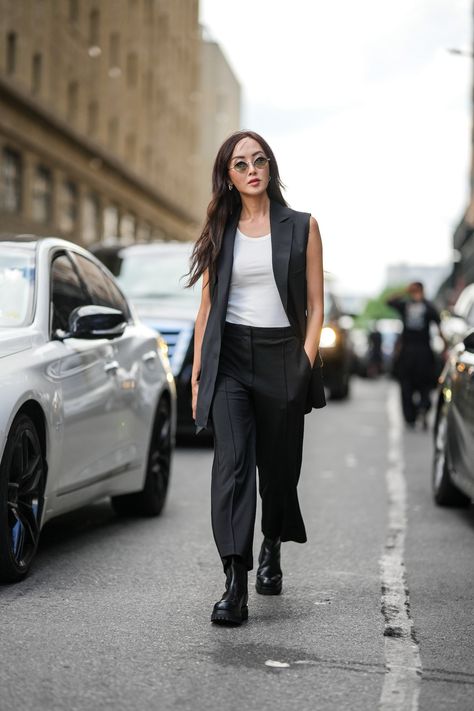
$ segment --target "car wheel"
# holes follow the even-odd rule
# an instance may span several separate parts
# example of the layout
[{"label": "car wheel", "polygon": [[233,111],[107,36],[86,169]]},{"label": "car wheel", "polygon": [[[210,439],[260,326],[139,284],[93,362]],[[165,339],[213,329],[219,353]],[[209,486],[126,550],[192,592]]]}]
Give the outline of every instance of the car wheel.
[{"label": "car wheel", "polygon": [[432,473],[432,489],[435,502],[440,506],[462,507],[470,504],[470,499],[458,489],[452,481],[450,471],[448,448],[448,407],[446,403],[442,402],[439,407],[437,417],[434,439],[434,453]]},{"label": "car wheel", "polygon": [[112,506],[118,515],[128,515],[155,516],[160,514],[165,504],[169,483],[172,451],[171,442],[171,409],[168,399],[162,398],[159,403],[155,418],[148,458],[144,487],[140,492],[112,497]]},{"label": "car wheel", "polygon": [[350,374],[346,370],[343,374],[339,382],[335,386],[330,389],[330,398],[333,400],[343,400],[349,398],[350,388]]},{"label": "car wheel", "polygon": [[37,549],[44,501],[45,473],[45,463],[39,437],[33,421],[26,414],[20,414],[14,421],[10,430],[0,467],[0,582],[18,582],[28,574]]}]

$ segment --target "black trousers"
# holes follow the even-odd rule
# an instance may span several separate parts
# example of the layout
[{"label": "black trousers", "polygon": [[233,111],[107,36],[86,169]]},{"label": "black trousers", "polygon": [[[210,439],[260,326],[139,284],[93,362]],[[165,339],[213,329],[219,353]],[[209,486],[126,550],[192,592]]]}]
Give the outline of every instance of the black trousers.
[{"label": "black trousers", "polygon": [[211,492],[212,527],[218,551],[222,559],[232,555],[241,555],[250,570],[253,566],[252,548],[256,510],[256,467],[259,475],[259,491],[262,501],[262,531],[265,536],[304,543],[307,538],[297,496],[297,487],[301,467],[306,395],[311,373],[311,365],[301,343],[291,328],[257,328],[226,323],[222,341],[218,373],[211,411],[214,439],[214,455]]},{"label": "black trousers", "polygon": [[412,346],[403,348],[400,355],[399,374],[403,415],[406,422],[411,424],[415,422],[419,412],[427,413],[431,406],[430,393],[433,387],[434,377],[434,356],[430,348],[425,346]]}]

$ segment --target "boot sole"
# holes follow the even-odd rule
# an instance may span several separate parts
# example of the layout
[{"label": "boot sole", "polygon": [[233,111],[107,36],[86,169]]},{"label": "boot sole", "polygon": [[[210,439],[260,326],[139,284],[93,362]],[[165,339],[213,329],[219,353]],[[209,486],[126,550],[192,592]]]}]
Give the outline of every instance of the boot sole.
[{"label": "boot sole", "polygon": [[244,605],[241,609],[241,613],[240,616],[231,614],[227,612],[221,611],[213,612],[211,616],[211,622],[221,625],[235,626],[239,626],[240,624],[248,619],[248,607]]},{"label": "boot sole", "polygon": [[255,587],[258,594],[263,595],[280,595],[282,591],[282,584],[274,586],[266,586],[261,583],[257,579]]}]

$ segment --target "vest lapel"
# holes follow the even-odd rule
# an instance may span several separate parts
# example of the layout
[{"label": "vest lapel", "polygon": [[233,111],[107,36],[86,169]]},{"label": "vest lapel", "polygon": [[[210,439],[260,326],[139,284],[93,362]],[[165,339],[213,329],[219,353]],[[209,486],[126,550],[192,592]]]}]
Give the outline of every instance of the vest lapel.
[{"label": "vest lapel", "polygon": [[272,244],[272,263],[275,280],[285,312],[288,314],[288,272],[290,257],[293,235],[293,220],[289,219],[291,215],[291,210],[273,201],[272,200],[270,207],[271,240]]}]

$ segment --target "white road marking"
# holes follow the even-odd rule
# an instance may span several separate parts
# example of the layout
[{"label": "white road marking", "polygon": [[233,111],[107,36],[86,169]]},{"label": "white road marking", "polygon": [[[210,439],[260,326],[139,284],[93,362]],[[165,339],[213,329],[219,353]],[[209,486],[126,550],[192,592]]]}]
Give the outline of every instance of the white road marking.
[{"label": "white road marking", "polygon": [[265,665],[274,668],[289,668],[290,664],[286,662],[283,662],[271,660],[267,660],[266,662],[265,660]]},{"label": "white road marking", "polygon": [[387,402],[387,410],[389,430],[388,466],[386,475],[388,501],[388,524],[384,553],[380,561],[382,589],[382,610],[385,620],[385,659],[386,673],[380,700],[379,711],[417,711],[422,667],[418,645],[413,634],[413,622],[409,614],[410,604],[404,564],[404,553],[407,522],[406,507],[406,482],[404,474],[403,442],[402,438],[403,426],[399,403],[398,388],[394,382],[390,387]]}]

